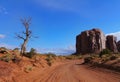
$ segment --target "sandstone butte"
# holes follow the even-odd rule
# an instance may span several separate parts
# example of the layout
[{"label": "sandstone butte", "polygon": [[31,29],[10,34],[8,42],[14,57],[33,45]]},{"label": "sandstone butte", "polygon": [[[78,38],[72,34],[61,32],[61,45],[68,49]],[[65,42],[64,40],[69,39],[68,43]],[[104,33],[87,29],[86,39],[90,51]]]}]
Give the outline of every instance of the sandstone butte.
[{"label": "sandstone butte", "polygon": [[106,35],[99,29],[91,29],[93,30],[89,30],[81,32],[78,36],[77,34],[76,41],[76,54],[80,54],[95,53],[99,53],[104,49],[108,49],[115,53],[118,53],[116,52],[120,51],[120,41],[117,42],[117,38],[115,36],[111,35],[104,36]]}]

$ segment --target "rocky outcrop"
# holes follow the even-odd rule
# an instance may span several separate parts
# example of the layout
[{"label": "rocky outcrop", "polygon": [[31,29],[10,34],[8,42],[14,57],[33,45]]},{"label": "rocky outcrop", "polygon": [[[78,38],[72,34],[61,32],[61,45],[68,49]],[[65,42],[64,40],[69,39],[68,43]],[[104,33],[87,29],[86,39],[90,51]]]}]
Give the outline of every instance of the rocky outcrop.
[{"label": "rocky outcrop", "polygon": [[106,38],[106,48],[110,50],[115,53],[119,52],[118,51],[117,46],[117,41],[116,43],[117,39],[117,38],[112,35],[108,35]]},{"label": "rocky outcrop", "polygon": [[105,36],[102,32],[101,30],[97,29],[94,29],[90,30],[81,32],[81,34],[76,37],[76,53],[78,54],[83,53],[81,54],[92,53],[98,53],[102,50],[105,49]]},{"label": "rocky outcrop", "polygon": [[117,44],[117,48],[120,53],[120,41],[118,41]]}]

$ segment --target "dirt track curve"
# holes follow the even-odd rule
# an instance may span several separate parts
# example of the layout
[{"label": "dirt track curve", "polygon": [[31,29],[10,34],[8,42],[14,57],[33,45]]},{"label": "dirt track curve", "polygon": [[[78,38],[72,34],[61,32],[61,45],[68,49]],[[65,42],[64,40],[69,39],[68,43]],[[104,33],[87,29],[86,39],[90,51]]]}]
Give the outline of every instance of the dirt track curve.
[{"label": "dirt track curve", "polygon": [[15,82],[120,82],[120,73],[111,72],[110,70],[107,70],[99,68],[95,68],[84,65],[80,65],[80,61],[73,61],[69,62],[55,66],[50,67],[49,69],[39,70],[36,71],[28,74],[26,78],[24,75],[22,75],[18,76],[15,80]]}]

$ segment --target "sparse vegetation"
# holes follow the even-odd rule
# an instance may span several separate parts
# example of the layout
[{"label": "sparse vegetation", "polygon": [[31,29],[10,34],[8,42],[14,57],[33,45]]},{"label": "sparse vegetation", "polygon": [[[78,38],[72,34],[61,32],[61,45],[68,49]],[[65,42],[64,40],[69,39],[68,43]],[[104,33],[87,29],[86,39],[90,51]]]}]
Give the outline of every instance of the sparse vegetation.
[{"label": "sparse vegetation", "polygon": [[19,48],[15,48],[12,50],[16,51],[19,51]]},{"label": "sparse vegetation", "polygon": [[114,60],[117,59],[117,56],[114,55],[110,57],[110,60]]},{"label": "sparse vegetation", "polygon": [[0,53],[5,54],[7,53],[7,49],[5,47],[1,47],[0,49]]},{"label": "sparse vegetation", "polygon": [[37,56],[37,52],[36,49],[32,48],[31,48],[30,52],[29,52],[23,55],[29,58],[33,58],[36,54]]},{"label": "sparse vegetation", "polygon": [[110,55],[111,53],[112,52],[108,49],[104,49],[100,52],[99,57],[101,57],[106,54]]},{"label": "sparse vegetation", "polygon": [[21,58],[16,56],[15,55],[12,59],[13,62],[15,63],[19,63],[21,60]]},{"label": "sparse vegetation", "polygon": [[37,55],[37,53],[36,49],[32,48],[31,49],[29,53],[28,52],[28,57],[31,58],[36,55]]},{"label": "sparse vegetation", "polygon": [[46,53],[47,56],[56,57],[56,54],[49,52],[51,53]]},{"label": "sparse vegetation", "polygon": [[72,60],[77,59],[81,59],[82,57],[82,55],[69,55],[64,57],[67,59]]},{"label": "sparse vegetation", "polygon": [[67,59],[71,60],[76,58],[76,56],[74,55],[68,55],[70,56],[66,56],[66,60]]},{"label": "sparse vegetation", "polygon": [[9,62],[12,61],[13,57],[12,55],[8,54],[5,55],[1,57],[0,58],[1,61]]},{"label": "sparse vegetation", "polygon": [[25,72],[29,73],[28,72],[33,70],[33,66],[28,66],[30,65],[26,66],[25,71]]},{"label": "sparse vegetation", "polygon": [[9,54],[5,54],[7,55],[4,55],[1,57],[0,58],[1,61],[10,62],[11,61],[15,63],[17,63],[21,61],[22,60],[18,57],[14,55]]},{"label": "sparse vegetation", "polygon": [[51,66],[53,62],[53,58],[57,55],[51,54],[47,54],[47,58],[44,60],[46,60],[48,65]]},{"label": "sparse vegetation", "polygon": [[91,57],[85,57],[84,60],[85,65],[86,63],[90,63],[91,62],[93,58]]}]

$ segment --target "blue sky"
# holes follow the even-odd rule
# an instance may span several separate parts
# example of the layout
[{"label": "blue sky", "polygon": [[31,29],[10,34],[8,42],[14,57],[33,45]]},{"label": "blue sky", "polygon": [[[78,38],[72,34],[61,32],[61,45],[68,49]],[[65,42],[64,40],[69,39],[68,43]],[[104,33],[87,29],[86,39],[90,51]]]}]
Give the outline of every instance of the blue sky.
[{"label": "blue sky", "polygon": [[75,51],[75,43],[76,35],[78,35],[81,31],[88,30],[94,28],[99,28],[106,34],[111,34],[111,33],[119,38],[120,34],[120,0],[0,0],[0,46],[5,46],[9,48],[11,48],[20,47],[21,41],[15,38],[15,33],[19,33],[24,30],[24,29],[20,21],[20,18],[25,17],[32,17],[32,23],[30,27],[30,28],[33,32],[33,35],[40,37],[36,39],[31,39],[29,43],[28,44],[28,49],[32,47],[37,49],[38,51],[43,53],[48,52],[53,52],[59,54],[67,54]]}]

